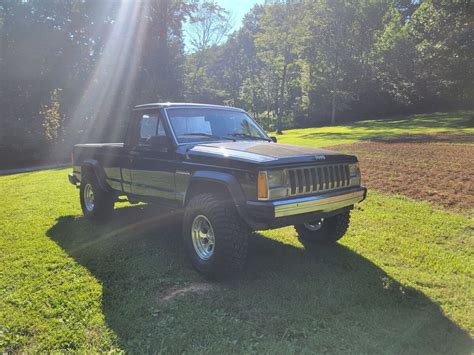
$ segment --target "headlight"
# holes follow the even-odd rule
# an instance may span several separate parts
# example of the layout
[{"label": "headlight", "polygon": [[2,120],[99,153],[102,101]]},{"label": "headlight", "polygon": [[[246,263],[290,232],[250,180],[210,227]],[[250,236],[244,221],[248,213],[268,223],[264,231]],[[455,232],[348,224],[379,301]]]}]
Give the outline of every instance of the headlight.
[{"label": "headlight", "polygon": [[288,181],[286,173],[284,170],[273,170],[269,171],[263,171],[259,172],[258,177],[258,199],[261,200],[276,199],[286,197],[288,192]]},{"label": "headlight", "polygon": [[280,170],[276,171],[267,171],[268,187],[271,189],[277,187],[286,186],[286,175],[284,171]]},{"label": "headlight", "polygon": [[349,169],[350,177],[353,177],[360,176],[360,172],[359,163],[351,163],[353,164],[349,164]]},{"label": "headlight", "polygon": [[353,186],[359,186],[361,183],[361,176],[360,172],[359,163],[353,163],[349,165],[350,185]]}]

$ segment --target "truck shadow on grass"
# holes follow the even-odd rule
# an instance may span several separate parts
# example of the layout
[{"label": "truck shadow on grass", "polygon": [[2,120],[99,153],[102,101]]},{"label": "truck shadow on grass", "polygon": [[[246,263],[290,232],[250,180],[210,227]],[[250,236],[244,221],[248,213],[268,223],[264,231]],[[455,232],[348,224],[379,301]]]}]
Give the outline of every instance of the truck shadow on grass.
[{"label": "truck shadow on grass", "polygon": [[[107,325],[117,336],[116,345],[123,350],[136,353],[155,351],[176,352],[234,352],[263,351],[271,353],[309,352],[470,353],[472,345],[470,336],[445,316],[439,306],[418,290],[403,287],[372,262],[344,246],[322,247],[310,252],[255,233],[251,238],[248,265],[242,274],[228,281],[209,284],[191,269],[182,250],[179,228],[171,223],[174,217],[149,206],[136,206],[116,209],[112,220],[106,225],[95,225],[80,217],[68,216],[59,218],[56,224],[48,231],[48,235],[72,257],[91,272],[103,286],[103,311]],[[187,292],[172,298],[167,297],[175,291],[195,284],[208,285],[205,292]]]}]

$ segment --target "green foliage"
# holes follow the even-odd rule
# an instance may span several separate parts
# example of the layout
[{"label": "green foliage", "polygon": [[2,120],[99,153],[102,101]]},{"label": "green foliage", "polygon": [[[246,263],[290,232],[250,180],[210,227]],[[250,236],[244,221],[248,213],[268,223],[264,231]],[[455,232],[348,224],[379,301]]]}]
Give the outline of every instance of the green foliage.
[{"label": "green foliage", "polygon": [[230,13],[213,0],[206,0],[200,3],[197,3],[190,17],[191,28],[189,32],[191,46],[191,50],[195,52],[201,52],[206,50],[221,43],[228,33],[230,29]]},{"label": "green foliage", "polygon": [[384,93],[388,94],[392,98],[394,102],[405,106],[410,105],[416,92],[414,87],[413,74],[413,59],[416,54],[414,45],[403,22],[402,16],[400,12],[395,6],[391,6],[388,10],[383,19],[383,28],[374,34],[376,40],[370,55],[373,64],[376,69],[376,77]]},{"label": "green foliage", "polygon": [[219,90],[213,85],[212,80],[208,72],[208,66],[212,64],[214,60],[213,56],[209,53],[210,49],[217,46],[227,35],[230,29],[230,13],[215,2],[207,0],[197,4],[190,18],[190,29],[188,33],[190,39],[192,54],[188,55],[186,63],[186,71],[185,76],[186,88],[185,93],[187,98],[191,101],[208,101],[212,102],[219,101],[223,101]]},{"label": "green foliage", "polygon": [[322,0],[318,1],[275,1],[254,8],[248,15],[249,20],[224,46],[241,47],[240,59],[249,65],[235,65],[235,57],[240,52],[215,49],[213,56],[223,58],[209,62],[207,73],[213,73],[213,66],[228,65],[218,72],[233,71],[233,83],[230,91],[226,84],[226,77],[210,74],[210,84],[219,89],[224,101],[235,102],[236,85],[240,85],[240,103],[256,116],[270,111],[277,122],[284,116],[288,118],[288,127],[313,125],[330,121],[334,124],[336,117],[356,119],[358,115],[390,115],[411,112],[430,111],[451,108],[473,108],[472,96],[474,72],[472,58],[474,54],[469,26],[472,10],[467,1],[427,1],[419,3],[408,1],[361,1],[356,4],[351,2]]},{"label": "green foliage", "polygon": [[60,89],[54,89],[51,94],[51,99],[49,105],[42,105],[40,112],[41,117],[42,115],[43,121],[42,126],[43,126],[45,137],[46,135],[47,140],[53,143],[57,143],[60,135],[60,131],[62,127],[63,119],[60,109]]},{"label": "green foliage", "polygon": [[53,90],[62,90],[58,102],[64,119],[62,125],[69,146],[61,151],[66,156],[74,143],[91,140],[123,140],[122,135],[114,134],[124,117],[128,119],[130,105],[153,101],[180,100],[183,92],[184,55],[182,33],[182,23],[192,7],[186,0],[161,0],[138,2],[121,2],[112,0],[30,1],[7,0],[0,3],[0,103],[2,110],[0,117],[0,164],[20,163],[21,159],[29,159],[29,163],[38,162],[47,155],[48,142],[54,137],[58,119],[44,119],[45,109],[44,104],[50,101]]},{"label": "green foliage", "polygon": [[[354,2],[337,0],[269,1],[262,5],[255,5],[245,17],[241,29],[229,35],[230,14],[214,1],[164,0],[125,2],[112,0],[30,1],[5,0],[0,3],[0,127],[0,164],[32,163],[49,156],[46,150],[57,127],[48,123],[45,131],[43,105],[50,101],[53,90],[61,90],[59,101],[65,145],[56,150],[66,156],[75,142],[123,141],[123,122],[128,121],[131,105],[159,101],[191,101],[231,105],[244,108],[267,128],[277,130],[336,123],[342,120],[423,112],[472,109],[474,104],[474,50],[472,34],[473,8],[468,0],[453,1],[365,0]],[[188,20],[190,30],[192,49],[184,51],[183,25]]]},{"label": "green foliage", "polygon": [[301,5],[297,2],[289,1],[285,3],[277,2],[271,6],[267,6],[263,14],[259,20],[259,32],[255,34],[255,41],[257,52],[257,58],[261,61],[263,73],[262,78],[269,81],[263,86],[272,87],[274,98],[271,99],[275,103],[276,119],[277,117],[276,128],[279,133],[282,129],[282,118],[291,104],[289,95],[291,91],[289,87],[292,81],[298,74],[298,66],[294,59],[294,48],[296,41],[294,26],[297,17],[301,10]]}]

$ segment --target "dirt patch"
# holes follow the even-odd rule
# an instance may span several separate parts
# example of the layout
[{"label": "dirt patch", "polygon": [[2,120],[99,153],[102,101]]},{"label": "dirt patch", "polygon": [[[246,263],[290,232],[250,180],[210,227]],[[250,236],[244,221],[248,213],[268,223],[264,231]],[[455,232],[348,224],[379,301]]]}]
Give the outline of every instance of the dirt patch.
[{"label": "dirt patch", "polygon": [[363,182],[368,188],[392,194],[402,194],[417,200],[428,201],[436,205],[455,211],[471,212],[474,207],[474,145],[466,144],[416,143],[385,141],[383,142],[364,142],[334,147],[335,150],[357,155],[360,161]]},{"label": "dirt patch", "polygon": [[209,292],[213,289],[213,285],[206,283],[193,283],[193,284],[183,287],[178,288],[174,288],[167,290],[161,298],[162,301],[169,301],[174,299],[179,296],[191,293],[197,294],[201,294]]}]

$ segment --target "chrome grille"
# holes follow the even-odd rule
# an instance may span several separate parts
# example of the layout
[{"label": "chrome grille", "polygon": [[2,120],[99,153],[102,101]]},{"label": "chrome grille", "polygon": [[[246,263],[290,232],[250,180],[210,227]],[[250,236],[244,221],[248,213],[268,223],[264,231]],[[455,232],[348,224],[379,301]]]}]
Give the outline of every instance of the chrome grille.
[{"label": "chrome grille", "polygon": [[350,186],[350,181],[349,164],[332,164],[334,165],[329,165],[306,167],[290,169],[287,170],[289,179],[290,187],[289,195],[294,195],[314,193],[316,192],[333,190]]}]

